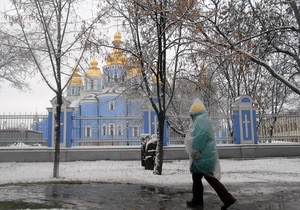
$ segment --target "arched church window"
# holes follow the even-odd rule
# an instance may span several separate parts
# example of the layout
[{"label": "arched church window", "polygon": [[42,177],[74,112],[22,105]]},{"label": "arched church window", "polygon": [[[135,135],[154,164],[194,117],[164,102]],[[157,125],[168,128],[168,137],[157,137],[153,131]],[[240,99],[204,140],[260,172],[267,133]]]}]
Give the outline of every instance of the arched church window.
[{"label": "arched church window", "polygon": [[97,90],[97,79],[95,79],[93,84],[94,86],[94,88],[92,89]]},{"label": "arched church window", "polygon": [[139,130],[137,125],[136,124],[133,128],[133,136],[136,136],[134,137],[139,136]]},{"label": "arched church window", "polygon": [[106,132],[107,129],[105,124],[104,126],[103,124],[102,129],[102,135],[105,136],[107,135]]},{"label": "arched church window", "polygon": [[87,90],[90,90],[91,86],[91,83],[89,79],[87,79],[87,88],[86,86]]},{"label": "arched church window", "polygon": [[80,95],[81,89],[81,87],[78,87],[78,95]]},{"label": "arched church window", "polygon": [[114,124],[110,124],[109,131],[109,135],[113,136],[114,134]]},{"label": "arched church window", "polygon": [[75,95],[75,88],[73,87],[71,87],[71,95]]},{"label": "arched church window", "polygon": [[90,126],[86,126],[85,129],[85,137],[91,137],[92,136],[91,133],[91,127]]},{"label": "arched church window", "polygon": [[110,101],[109,104],[109,110],[114,110],[115,108],[114,101]]},{"label": "arched church window", "polygon": [[118,127],[118,131],[117,135],[122,136],[120,135],[124,135],[123,134],[122,124],[119,124]]},{"label": "arched church window", "polygon": [[94,88],[94,82],[91,78],[90,83],[90,89],[93,90]]},{"label": "arched church window", "polygon": [[118,80],[118,76],[116,71],[114,74],[114,81],[117,82]]}]

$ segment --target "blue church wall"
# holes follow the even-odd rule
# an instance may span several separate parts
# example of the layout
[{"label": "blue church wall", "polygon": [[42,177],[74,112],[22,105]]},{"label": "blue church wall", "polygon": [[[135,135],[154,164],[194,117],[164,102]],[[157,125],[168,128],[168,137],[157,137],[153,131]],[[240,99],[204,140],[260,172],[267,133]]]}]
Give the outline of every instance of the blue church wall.
[{"label": "blue church wall", "polygon": [[98,113],[97,105],[98,103],[96,100],[96,99],[92,100],[83,100],[80,105],[81,107],[81,111],[80,109],[81,116],[96,116]]},{"label": "blue church wall", "polygon": [[97,90],[99,90],[103,89],[103,84],[101,83],[103,83],[102,80],[103,79],[98,78],[97,81]]},{"label": "blue church wall", "polygon": [[101,78],[97,77],[87,77],[89,78],[85,78],[85,82],[86,84],[85,89],[88,91],[92,91],[99,90],[103,89],[103,82]]},{"label": "blue church wall", "polygon": [[149,123],[148,124],[149,120],[149,116],[148,112],[143,112],[143,125],[144,129],[143,133],[148,134],[152,133],[151,132],[148,125]]},{"label": "blue church wall", "polygon": [[[97,130],[94,128],[97,127],[97,121],[92,119],[86,119],[84,120],[76,120],[78,121],[77,124],[80,123],[80,125],[75,125],[78,126],[79,126],[78,133],[79,138],[97,138],[98,136]],[[98,104],[96,99],[91,99],[93,100],[86,99],[88,100],[83,100],[80,105],[80,116],[97,116],[98,112],[97,104]]]},{"label": "blue church wall", "polygon": [[[80,105],[78,110],[76,108],[72,115],[78,120],[73,120],[72,124],[73,130],[72,134],[72,138],[77,139],[91,139],[108,140],[111,138],[124,141],[126,139],[139,138],[139,135],[142,131],[141,121],[137,120],[133,123],[132,119],[122,118],[128,116],[128,110],[133,110],[136,112],[141,109],[142,103],[137,104],[128,102],[125,97],[121,96],[117,94],[112,94],[108,96],[100,96],[98,102],[91,100],[83,100]],[[138,128],[138,136],[135,137],[133,134],[133,130],[134,126]],[[110,109],[110,102],[113,102],[113,109]],[[105,126],[105,133],[103,133],[103,126]],[[111,126],[113,126],[113,132],[111,132]],[[87,129],[89,129],[89,135],[87,135]],[[85,119],[81,119],[82,116]]]},{"label": "blue church wall", "polygon": [[142,108],[145,102],[141,100],[129,100],[128,102],[127,100],[128,106],[128,115],[141,115],[142,111]]},{"label": "blue church wall", "polygon": [[[101,96],[99,99],[99,115],[102,116],[125,116],[126,114],[126,102],[124,97],[118,96],[117,94],[115,95],[105,96]],[[114,104],[111,106],[110,102]]]},{"label": "blue church wall", "polygon": [[69,86],[67,90],[67,94],[71,96],[73,95],[77,95],[77,97],[80,93],[81,87],[76,86],[72,85],[70,86]]}]

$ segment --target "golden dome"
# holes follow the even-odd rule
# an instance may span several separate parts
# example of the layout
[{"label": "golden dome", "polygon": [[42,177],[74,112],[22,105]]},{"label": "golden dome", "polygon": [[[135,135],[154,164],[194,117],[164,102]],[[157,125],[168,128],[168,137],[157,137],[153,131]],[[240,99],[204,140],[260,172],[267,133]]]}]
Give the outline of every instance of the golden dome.
[{"label": "golden dome", "polygon": [[117,49],[122,43],[121,39],[121,35],[120,32],[117,31],[114,36],[114,41],[112,42],[113,44],[116,48],[114,48],[112,53],[107,56],[106,60],[106,64],[109,65],[115,65],[119,64],[123,65],[127,64],[127,58],[122,51],[123,50]]},{"label": "golden dome", "polygon": [[127,59],[126,55],[124,55],[122,51],[118,49],[114,49],[112,53],[107,56],[106,60],[106,64],[109,65],[119,64],[123,64],[123,65],[127,63]]},{"label": "golden dome", "polygon": [[130,69],[128,73],[128,76],[133,77],[137,75],[137,69],[134,67]]},{"label": "golden dome", "polygon": [[82,86],[83,84],[82,77],[79,73],[79,69],[77,68],[72,70],[75,71],[69,83],[69,85],[75,85]]},{"label": "golden dome", "polygon": [[117,31],[114,36],[114,39],[117,40],[121,41],[121,35],[119,31]]},{"label": "golden dome", "polygon": [[134,57],[135,58],[132,58],[128,61],[130,65],[130,67],[127,74],[129,77],[140,76],[142,76],[142,72],[140,67],[138,58]]},{"label": "golden dome", "polygon": [[102,77],[102,73],[98,67],[97,68],[98,63],[96,59],[94,58],[93,58],[90,63],[91,66],[86,73],[86,76],[93,77]]},{"label": "golden dome", "polygon": [[119,31],[117,31],[114,36],[114,38],[113,42],[112,42],[114,46],[118,47],[119,46],[123,43],[121,39],[121,35]]},{"label": "golden dome", "polygon": [[123,53],[122,51],[118,49],[114,49],[112,53],[108,55],[108,58],[107,56],[106,61],[107,65],[123,64],[121,65],[123,65],[127,63],[127,58]]},{"label": "golden dome", "polygon": [[127,75],[130,77],[141,76],[142,76],[142,74],[141,69],[136,67],[137,66],[134,66],[130,68]]}]

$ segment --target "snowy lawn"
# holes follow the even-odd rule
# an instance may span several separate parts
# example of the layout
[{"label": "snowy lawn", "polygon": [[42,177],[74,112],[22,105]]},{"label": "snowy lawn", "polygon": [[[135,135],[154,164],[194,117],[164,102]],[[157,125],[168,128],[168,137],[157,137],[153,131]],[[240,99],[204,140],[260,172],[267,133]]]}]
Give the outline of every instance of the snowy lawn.
[{"label": "snowy lawn", "polygon": [[[55,181],[69,181],[92,182],[127,183],[161,186],[177,187],[184,186],[190,186],[192,181],[188,168],[189,163],[188,160],[172,161],[165,161],[163,165],[163,173],[161,176],[153,175],[152,171],[146,170],[141,165],[141,161],[90,161],[60,162],[60,179],[52,179],[53,169],[53,163],[46,162],[38,163],[26,163],[6,162],[0,163],[0,184],[23,183],[29,183]],[[222,175],[221,179],[223,183],[256,182],[300,182],[300,158],[267,158],[263,159],[240,160],[234,159],[220,159]]]}]

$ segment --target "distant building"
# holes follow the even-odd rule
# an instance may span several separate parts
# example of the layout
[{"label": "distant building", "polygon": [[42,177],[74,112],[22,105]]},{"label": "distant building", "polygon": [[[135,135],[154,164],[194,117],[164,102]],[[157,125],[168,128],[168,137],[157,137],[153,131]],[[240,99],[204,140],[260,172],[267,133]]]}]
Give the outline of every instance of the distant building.
[{"label": "distant building", "polygon": [[[67,92],[62,109],[61,130],[61,144],[66,147],[77,146],[122,145],[140,145],[140,135],[143,133],[152,134],[156,134],[158,126],[157,118],[155,113],[147,103],[148,99],[142,96],[140,91],[137,87],[141,81],[141,73],[134,60],[129,60],[125,54],[119,49],[122,44],[121,35],[117,30],[114,36],[113,44],[115,48],[112,51],[106,58],[106,65],[102,67],[102,72],[98,65],[98,61],[93,57],[90,62],[90,67],[86,70],[84,75],[81,75],[78,68],[72,71],[75,71],[67,87]],[[54,142],[54,116],[56,99],[52,100],[53,108],[48,108],[49,116],[46,122],[41,122],[39,126],[44,123],[48,125],[48,132],[44,131],[43,133],[47,134],[48,146],[53,148]]]}]

